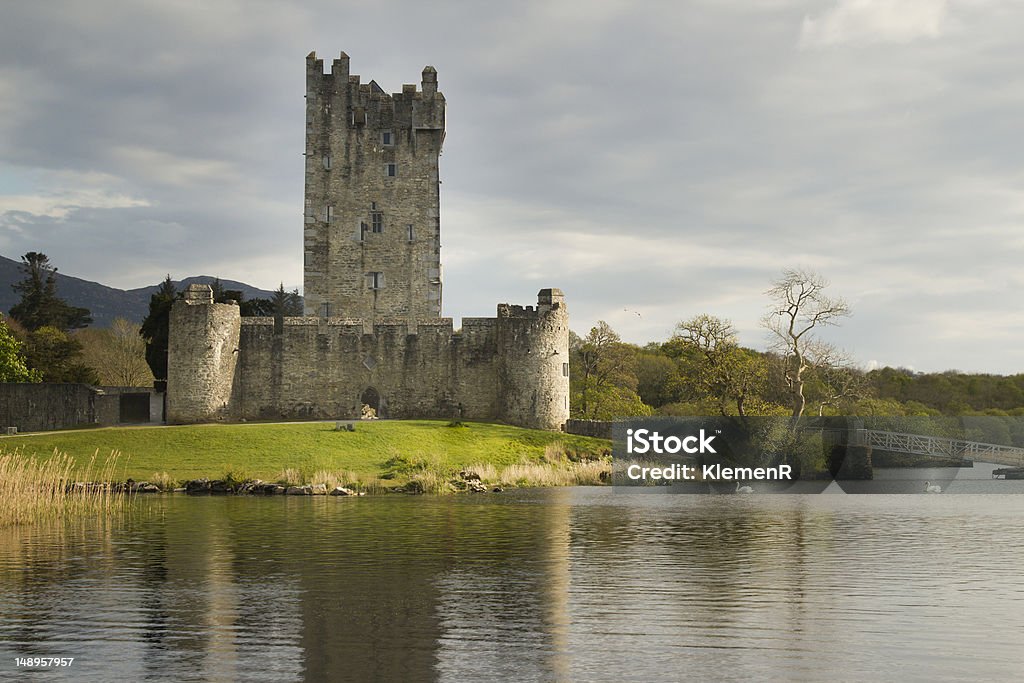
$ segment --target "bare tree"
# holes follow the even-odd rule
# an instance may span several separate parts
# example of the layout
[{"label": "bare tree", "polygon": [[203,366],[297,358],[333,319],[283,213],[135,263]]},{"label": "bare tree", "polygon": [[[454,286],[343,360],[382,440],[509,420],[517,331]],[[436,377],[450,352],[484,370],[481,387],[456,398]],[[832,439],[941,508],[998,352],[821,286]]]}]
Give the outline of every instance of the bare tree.
[{"label": "bare tree", "polygon": [[730,400],[735,402],[737,412],[740,417],[746,417],[746,402],[751,396],[755,396],[766,379],[767,368],[756,355],[747,352],[739,346],[737,334],[730,321],[703,314],[677,324],[675,338],[686,347],[696,350],[702,359],[696,378],[697,382],[704,393],[718,399],[721,414],[726,414],[725,401]]},{"label": "bare tree", "polygon": [[814,364],[813,373],[816,399],[818,404],[818,417],[822,416],[827,405],[837,409],[843,400],[856,400],[864,397],[869,391],[865,373],[857,367],[850,355],[830,344],[819,341],[813,344],[809,352]]},{"label": "bare tree", "polygon": [[101,382],[106,385],[119,386],[152,386],[153,377],[145,358],[145,343],[139,334],[139,327],[124,318],[116,318],[109,329],[96,329],[90,328],[76,333],[75,337],[83,346],[84,362],[98,373]]},{"label": "bare tree", "polygon": [[793,420],[802,416],[806,405],[806,399],[804,395],[805,372],[815,364],[817,352],[822,348],[815,331],[826,326],[837,325],[840,319],[850,315],[850,310],[845,300],[827,296],[824,291],[829,283],[820,275],[812,271],[800,269],[787,269],[766,293],[771,299],[770,308],[762,320],[762,325],[769,330],[771,337],[771,347],[783,357],[785,365],[784,375],[791,402]]}]

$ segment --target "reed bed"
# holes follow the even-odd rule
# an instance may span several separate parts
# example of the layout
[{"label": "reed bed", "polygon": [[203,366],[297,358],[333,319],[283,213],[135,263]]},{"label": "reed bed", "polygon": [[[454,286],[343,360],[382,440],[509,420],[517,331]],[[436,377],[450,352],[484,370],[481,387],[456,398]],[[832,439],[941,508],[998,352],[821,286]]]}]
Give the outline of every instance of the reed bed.
[{"label": "reed bed", "polygon": [[111,482],[117,481],[119,453],[115,451],[100,464],[97,451],[85,467],[78,466],[73,458],[64,453],[54,451],[52,456],[43,459],[25,454],[21,449],[7,450],[0,447],[0,526],[27,524],[48,520],[93,515],[110,515],[123,510],[130,496],[124,492],[123,487],[114,487]]},{"label": "reed bed", "polygon": [[585,462],[539,463],[525,463],[515,464],[500,468],[488,463],[480,463],[469,466],[467,470],[479,475],[482,481],[506,487],[543,487],[589,485],[601,485],[606,483],[610,470],[610,463],[598,460]]},{"label": "reed bed", "polygon": [[326,484],[328,491],[339,486],[373,495],[387,493],[394,486],[393,482],[383,480],[378,477],[347,470],[330,470],[322,469],[314,472],[308,477],[303,477],[303,483],[316,484]]}]

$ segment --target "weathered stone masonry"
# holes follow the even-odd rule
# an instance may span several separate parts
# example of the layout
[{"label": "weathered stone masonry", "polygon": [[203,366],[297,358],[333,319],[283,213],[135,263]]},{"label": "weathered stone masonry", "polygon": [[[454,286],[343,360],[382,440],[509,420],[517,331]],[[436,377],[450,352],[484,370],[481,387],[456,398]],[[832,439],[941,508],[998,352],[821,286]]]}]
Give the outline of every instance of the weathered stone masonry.
[{"label": "weathered stone masonry", "polygon": [[404,317],[413,325],[420,319],[439,318],[441,311],[439,160],[445,130],[445,98],[437,89],[437,72],[429,66],[423,70],[421,88],[406,84],[400,94],[388,95],[374,81],[361,85],[359,75],[349,75],[349,57],[343,53],[333,62],[331,73],[323,74],[323,62],[312,52],[306,62],[306,120],[304,238],[304,294],[306,315],[355,317],[375,322],[380,317]]},{"label": "weathered stone masonry", "polygon": [[568,416],[568,316],[560,290],[541,290],[537,307],[499,305],[497,318],[466,318],[460,331],[453,331],[451,319],[420,320],[414,335],[404,321],[381,321],[368,332],[361,320],[314,317],[288,318],[241,318],[237,305],[212,303],[212,291],[206,285],[193,285],[172,310],[167,419],[172,422],[253,419],[336,418],[357,417],[364,402],[373,405],[383,417],[423,417],[495,420],[544,429],[558,429]]},{"label": "weathered stone masonry", "polygon": [[568,314],[560,289],[541,289],[536,307],[499,304],[496,318],[466,318],[457,332],[449,318],[440,318],[441,303],[438,157],[444,136],[444,103],[433,67],[424,68],[421,92],[412,84],[393,96],[349,73],[349,59],[343,52],[327,75],[313,53],[307,57],[305,248],[305,318],[240,318],[237,305],[213,303],[210,287],[194,284],[172,310],[167,411],[169,422],[224,420],[358,417],[362,404],[372,405],[382,417],[408,418],[423,417],[494,420],[543,429],[559,429],[568,417]]}]

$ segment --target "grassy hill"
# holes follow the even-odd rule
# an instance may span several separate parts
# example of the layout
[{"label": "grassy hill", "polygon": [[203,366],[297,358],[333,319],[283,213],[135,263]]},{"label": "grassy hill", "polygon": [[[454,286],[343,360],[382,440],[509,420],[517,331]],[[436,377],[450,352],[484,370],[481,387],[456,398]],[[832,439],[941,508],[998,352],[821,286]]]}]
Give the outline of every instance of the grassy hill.
[{"label": "grassy hill", "polygon": [[549,475],[556,471],[572,472],[578,461],[598,458],[610,448],[609,441],[495,424],[467,423],[461,427],[451,427],[443,420],[358,422],[354,432],[335,431],[335,423],[231,424],[96,429],[0,438],[0,452],[17,449],[44,458],[56,451],[67,452],[83,471],[95,453],[99,462],[118,450],[117,479],[180,481],[199,478],[219,479],[229,475],[236,480],[255,478],[293,483],[358,483],[380,486],[398,485],[429,473],[434,478],[452,477],[465,466],[485,470],[485,478],[501,484],[562,483],[557,478],[532,480],[526,468],[543,465]]}]

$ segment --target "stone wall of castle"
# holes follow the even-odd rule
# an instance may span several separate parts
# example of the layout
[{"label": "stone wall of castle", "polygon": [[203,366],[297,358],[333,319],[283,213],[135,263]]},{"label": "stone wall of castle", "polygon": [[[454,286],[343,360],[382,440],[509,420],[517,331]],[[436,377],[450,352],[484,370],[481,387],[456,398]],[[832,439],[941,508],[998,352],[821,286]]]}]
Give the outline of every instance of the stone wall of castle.
[{"label": "stone wall of castle", "polygon": [[423,70],[420,90],[415,84],[403,86],[402,93],[387,94],[373,81],[361,85],[359,76],[349,74],[349,57],[343,53],[333,62],[330,73],[323,73],[323,62],[312,53],[307,57],[304,237],[304,296],[307,315],[360,319],[374,323],[387,317],[401,317],[413,324],[420,319],[438,318],[441,310],[440,219],[438,160],[444,136],[445,99],[437,89],[437,73],[431,66]]},{"label": "stone wall of castle", "polygon": [[189,285],[182,300],[177,301],[171,311],[168,356],[167,412],[169,421],[180,422],[197,422],[229,418],[231,413],[231,399],[236,377],[236,368],[239,352],[240,315],[237,304],[213,303],[213,294],[209,285]]},{"label": "stone wall of castle", "polygon": [[469,318],[455,332],[450,319],[441,318],[441,282],[438,160],[445,133],[445,98],[438,90],[436,69],[425,67],[420,86],[404,85],[401,93],[387,94],[373,81],[364,84],[350,72],[349,57],[343,52],[325,74],[323,61],[310,52],[306,60],[306,125],[304,235],[304,318],[240,318],[238,306],[213,303],[209,286],[193,285],[172,309],[167,402],[168,422],[255,419],[330,419],[358,417],[364,404],[374,407],[382,417],[497,420],[528,427],[558,430],[569,416],[568,317],[561,290],[541,289],[536,307],[499,305],[497,318]]},{"label": "stone wall of castle", "polygon": [[506,421],[523,426],[543,428],[560,428],[569,417],[569,337],[568,316],[562,292],[556,289],[546,289],[540,291],[537,308],[502,304],[498,306],[498,382],[502,389],[499,399],[498,411]]},{"label": "stone wall of castle", "polygon": [[451,319],[420,320],[413,331],[405,320],[382,320],[370,327],[360,320],[313,317],[289,318],[240,318],[237,306],[213,303],[190,292],[190,298],[176,303],[171,315],[170,374],[168,389],[168,421],[174,423],[248,419],[337,419],[358,417],[363,404],[375,405],[381,417],[495,420],[523,426],[558,430],[568,417],[568,328],[565,304],[560,290],[541,290],[537,307],[499,305],[497,318],[464,318],[461,330],[454,331]]}]

